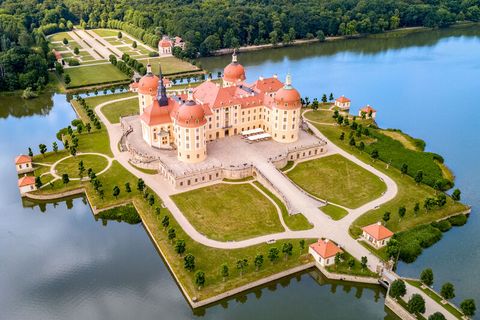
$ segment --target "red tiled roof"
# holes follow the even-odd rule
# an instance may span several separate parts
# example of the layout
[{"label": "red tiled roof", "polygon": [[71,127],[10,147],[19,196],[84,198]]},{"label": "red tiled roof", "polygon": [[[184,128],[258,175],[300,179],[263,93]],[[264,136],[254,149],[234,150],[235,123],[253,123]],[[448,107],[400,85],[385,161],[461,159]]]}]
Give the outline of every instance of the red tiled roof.
[{"label": "red tiled roof", "polygon": [[342,253],[343,251],[336,244],[331,241],[327,240],[319,239],[318,242],[311,244],[310,247],[318,254],[323,258],[326,259],[333,257],[338,253]]},{"label": "red tiled roof", "polygon": [[277,91],[283,87],[283,83],[276,78],[275,77],[271,77],[271,78],[260,79],[254,82],[252,86],[255,89],[262,92],[275,92]]},{"label": "red tiled roof", "polygon": [[379,223],[376,223],[362,228],[363,232],[364,231],[371,236],[376,240],[382,240],[390,237],[393,236],[393,232],[392,232],[384,226]]},{"label": "red tiled roof", "polygon": [[169,98],[168,101],[169,102],[168,106],[160,106],[157,99],[154,99],[153,104],[146,108],[140,117],[143,122],[149,126],[168,123],[171,123],[172,121],[170,114],[171,111],[175,108],[175,104],[177,104],[173,99]]},{"label": "red tiled roof", "polygon": [[276,93],[274,98],[278,109],[287,110],[295,109],[301,107],[301,98],[299,93],[296,89],[292,88],[280,88]]},{"label": "red tiled roof", "polygon": [[341,103],[345,103],[350,102],[352,101],[344,96],[342,96],[338,98],[335,100]]},{"label": "red tiled roof", "polygon": [[23,176],[25,177],[21,177],[18,181],[18,187],[22,187],[32,185],[36,184],[35,183],[35,177],[33,176]]},{"label": "red tiled roof", "polygon": [[374,110],[370,105],[366,105],[368,106],[363,107],[360,111],[367,113],[367,114],[371,112],[369,111],[373,112],[376,112],[375,108]]},{"label": "red tiled roof", "polygon": [[163,38],[163,39],[159,41],[159,47],[171,47],[173,44],[174,43],[170,40],[166,38]]},{"label": "red tiled roof", "polygon": [[59,60],[57,59],[62,59],[62,57],[61,53],[57,51],[54,49],[52,49],[53,55],[54,53],[55,59]]},{"label": "red tiled roof", "polygon": [[139,93],[143,94],[156,95],[157,93],[159,77],[153,74],[149,73],[148,73],[142,77],[139,81],[138,85],[138,89]]},{"label": "red tiled roof", "polygon": [[15,164],[21,164],[28,163],[32,162],[32,158],[30,156],[26,155],[20,155],[15,158]]},{"label": "red tiled roof", "polygon": [[130,84],[129,87],[132,88],[138,88],[139,87],[139,83],[138,82],[134,82]]},{"label": "red tiled roof", "polygon": [[223,79],[227,81],[232,82],[242,81],[246,79],[244,67],[239,63],[237,62],[232,62],[224,68],[224,75]]}]

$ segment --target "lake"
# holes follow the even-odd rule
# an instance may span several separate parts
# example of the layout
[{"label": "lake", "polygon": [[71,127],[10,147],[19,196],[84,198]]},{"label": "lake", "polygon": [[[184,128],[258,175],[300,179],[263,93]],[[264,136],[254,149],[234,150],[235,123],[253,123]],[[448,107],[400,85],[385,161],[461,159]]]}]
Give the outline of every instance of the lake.
[{"label": "lake", "polygon": [[[131,225],[110,221],[106,224],[95,220],[85,199],[78,198],[51,204],[36,204],[20,200],[12,158],[32,147],[35,151],[41,142],[50,147],[58,130],[67,125],[76,116],[63,94],[46,94],[39,99],[26,102],[14,97],[0,97],[0,164],[3,169],[0,173],[0,211],[3,216],[0,222],[0,308],[3,319],[188,319],[243,319],[250,317],[265,319],[335,319],[357,319],[359,315],[367,319],[391,318],[383,306],[385,292],[378,287],[358,286],[325,281],[318,272],[313,271],[291,277],[209,307],[193,311],[188,305],[141,225]],[[368,103],[378,110],[377,122],[383,127],[399,128],[426,141],[428,150],[442,154],[456,176],[456,186],[461,189],[463,201],[474,206],[468,225],[450,230],[439,243],[424,252],[416,263],[399,265],[399,274],[416,277],[424,267],[433,267],[437,289],[444,281],[451,281],[456,287],[456,303],[468,297],[480,298],[480,275],[477,267],[480,262],[480,240],[476,232],[480,225],[476,214],[479,203],[476,191],[480,186],[480,170],[475,157],[480,149],[480,139],[476,130],[480,121],[474,114],[480,98],[480,27],[423,32],[397,38],[349,40],[241,54],[238,59],[246,67],[247,81],[274,73],[283,78],[288,71],[292,74],[294,86],[305,96],[320,98],[323,93],[347,96],[352,99],[353,111]],[[202,59],[202,66],[213,72],[220,70],[231,60],[229,56]]]}]

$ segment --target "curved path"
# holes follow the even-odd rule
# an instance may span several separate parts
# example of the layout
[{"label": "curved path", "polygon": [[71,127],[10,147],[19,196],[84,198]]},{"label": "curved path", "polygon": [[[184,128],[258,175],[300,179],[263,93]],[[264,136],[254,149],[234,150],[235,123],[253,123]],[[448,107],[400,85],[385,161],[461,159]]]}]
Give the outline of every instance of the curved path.
[{"label": "curved path", "polygon": [[[77,153],[76,156],[88,155],[92,155],[99,156],[105,158],[108,162],[107,166],[101,171],[95,174],[98,176],[104,173],[108,170],[109,170],[112,165],[113,160],[115,160],[115,159],[101,153]],[[57,161],[50,166],[50,170],[49,173],[53,176],[55,180],[60,179],[62,179],[62,177],[58,175],[55,169],[58,164],[65,160],[74,157],[71,155],[69,155]],[[70,180],[82,180],[79,178],[70,178]]]},{"label": "curved path", "polygon": [[387,186],[387,191],[380,197],[356,209],[352,209],[346,217],[338,221],[333,220],[318,209],[318,203],[308,196],[292,183],[270,163],[262,159],[257,159],[255,165],[263,174],[267,175],[269,179],[287,195],[297,209],[315,226],[311,229],[303,231],[293,231],[289,230],[279,233],[261,236],[240,241],[224,242],[213,240],[198,232],[182,213],[171,199],[169,195],[177,193],[172,187],[160,174],[154,175],[145,174],[129,164],[129,154],[118,150],[117,143],[122,135],[120,124],[111,124],[101,111],[104,106],[113,103],[126,100],[132,97],[127,97],[102,103],[95,107],[95,111],[106,127],[109,135],[111,149],[116,160],[135,176],[143,179],[150,189],[156,192],[181,226],[192,239],[204,245],[222,249],[232,249],[241,248],[258,244],[271,240],[327,237],[338,243],[354,256],[358,258],[368,256],[368,265],[371,270],[375,270],[380,261],[377,257],[372,254],[348,234],[348,230],[352,221],[362,214],[394,198],[397,192],[397,187],[394,181],[378,170],[364,163],[336,146],[327,139],[315,128],[311,126],[316,135],[326,140],[332,153],[338,153],[383,179]]}]

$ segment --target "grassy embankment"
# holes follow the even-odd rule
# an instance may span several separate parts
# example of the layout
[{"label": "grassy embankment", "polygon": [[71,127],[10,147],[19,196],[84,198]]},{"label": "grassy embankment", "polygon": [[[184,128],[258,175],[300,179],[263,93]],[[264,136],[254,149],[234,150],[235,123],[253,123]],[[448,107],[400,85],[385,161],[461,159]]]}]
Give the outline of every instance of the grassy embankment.
[{"label": "grassy embankment", "polygon": [[[348,137],[353,130],[348,126],[331,125],[335,119],[324,117],[331,124],[323,124],[313,123],[324,135],[334,143],[363,161],[390,176],[396,183],[398,187],[398,192],[396,197],[379,208],[368,212],[357,219],[350,228],[351,235],[356,238],[361,235],[361,227],[380,221],[386,212],[390,212],[390,218],[385,225],[395,233],[405,231],[407,232],[399,234],[400,245],[402,248],[402,236],[406,239],[408,234],[418,238],[416,248],[409,251],[421,252],[419,235],[429,233],[429,241],[430,245],[439,239],[435,231],[428,232],[429,224],[433,222],[469,209],[463,203],[453,201],[448,195],[444,206],[436,206],[428,210],[423,205],[426,198],[436,198],[440,192],[423,183],[417,184],[412,177],[407,174],[402,174],[395,164],[402,163],[407,163],[409,170],[413,167],[423,171],[426,176],[437,179],[444,177],[435,157],[431,154],[418,150],[422,145],[421,140],[411,138],[399,131],[395,131],[393,140],[391,131],[387,131],[369,127],[369,136],[362,133],[361,137],[354,136],[357,146],[350,146]],[[369,154],[374,147],[378,150],[380,160],[373,160]],[[306,118],[313,120],[318,119],[317,113],[329,111],[318,111],[305,114]],[[401,206],[405,206],[407,212],[403,218],[397,212]],[[424,232],[406,231],[421,225],[427,225],[422,227]],[[369,120],[358,119],[357,123],[362,123],[365,129],[369,124]],[[380,159],[393,159],[390,167]],[[358,146],[362,140],[366,146],[363,152]],[[404,145],[408,140],[410,147],[415,146],[416,150],[409,149]],[[416,214],[413,209],[416,203],[419,203],[419,209]],[[345,138],[341,141],[340,136],[343,131]],[[381,257],[386,253],[378,252]],[[412,241],[408,245],[413,246]]]},{"label": "grassy embankment", "polygon": [[[72,181],[66,185],[59,181],[55,182],[53,188],[49,186],[37,192],[47,194],[53,194],[84,186],[92,205],[98,208],[105,208],[112,205],[133,203],[147,228],[151,231],[153,239],[189,296],[202,300],[260,279],[311,261],[306,248],[301,249],[299,243],[300,239],[281,241],[271,244],[264,243],[240,249],[228,250],[218,249],[202,245],[189,237],[178,224],[169,211],[161,206],[161,200],[154,194],[147,190],[148,198],[153,197],[153,206],[148,203],[143,194],[136,189],[137,179],[114,160],[113,166],[105,173],[97,177],[102,182],[105,193],[103,200],[93,188],[90,182]],[[79,139],[78,152],[98,152],[110,155],[107,132],[103,129],[94,130],[90,133],[76,134]],[[111,210],[98,217],[108,219],[134,221],[135,218],[128,207],[119,211]],[[47,163],[52,163],[68,155],[67,151],[62,150],[57,153],[50,152],[45,156],[35,156],[38,160]],[[195,256],[195,270],[191,272],[184,269],[184,257],[188,252]],[[167,233],[161,222],[164,216],[169,216],[169,227],[175,230],[176,237],[174,241],[169,240]],[[97,105],[109,99],[117,99],[119,95],[107,97],[102,96],[86,99],[92,109]],[[199,289],[194,280],[194,275],[197,270],[205,271],[206,281],[204,287]],[[176,254],[174,244],[176,239],[186,240],[186,252],[182,255]],[[282,245],[287,242],[292,243],[293,247],[292,255],[286,258],[282,253]],[[279,258],[272,262],[267,258],[269,249],[275,247],[280,251]],[[262,254],[265,260],[262,266],[256,271],[253,261],[257,254]],[[248,259],[248,264],[241,275],[236,266],[240,259]],[[229,274],[224,281],[219,268],[225,263],[229,268]],[[81,107],[74,103],[83,121],[89,121]],[[114,185],[119,185],[121,192],[117,199],[112,195]],[[131,184],[132,192],[126,192],[124,185],[127,181]],[[317,239],[306,239],[307,246]],[[73,177],[78,173],[74,171],[70,172]],[[233,205],[236,205],[236,200],[232,198]]]},{"label": "grassy embankment", "polygon": [[130,99],[109,104],[102,108],[103,113],[110,123],[115,124],[120,122],[120,117],[125,116],[134,115],[138,114],[139,110],[138,99]]}]

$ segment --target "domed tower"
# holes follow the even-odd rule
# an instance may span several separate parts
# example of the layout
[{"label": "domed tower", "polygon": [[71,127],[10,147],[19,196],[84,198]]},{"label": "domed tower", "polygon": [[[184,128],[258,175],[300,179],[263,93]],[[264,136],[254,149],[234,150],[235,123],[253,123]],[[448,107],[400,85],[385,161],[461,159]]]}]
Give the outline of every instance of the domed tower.
[{"label": "domed tower", "polygon": [[147,63],[147,73],[140,79],[138,87],[139,109],[139,114],[142,114],[145,108],[151,105],[157,94],[159,80],[161,80],[157,76],[153,74],[150,63]]},{"label": "domed tower", "polygon": [[177,148],[177,156],[179,160],[188,163],[197,163],[205,160],[207,156],[206,139],[206,125],[207,121],[205,117],[205,112],[202,106],[196,103],[193,98],[193,93],[191,89],[189,91],[187,100],[176,110],[173,116],[174,122],[175,137]]},{"label": "domed tower", "polygon": [[298,138],[298,134],[300,125],[301,107],[301,98],[299,92],[291,86],[291,81],[292,82],[290,73],[289,75],[288,73],[284,86],[277,91],[274,98],[275,103],[273,107],[273,114],[271,118],[272,132],[272,136],[275,141],[285,143],[295,142]]},{"label": "domed tower", "polygon": [[232,55],[232,62],[225,67],[224,69],[223,82],[223,86],[226,87],[234,85],[246,79],[244,67],[237,61],[237,55],[235,49]]}]

